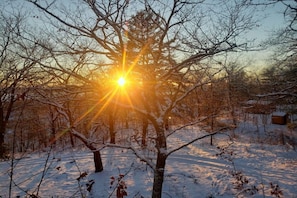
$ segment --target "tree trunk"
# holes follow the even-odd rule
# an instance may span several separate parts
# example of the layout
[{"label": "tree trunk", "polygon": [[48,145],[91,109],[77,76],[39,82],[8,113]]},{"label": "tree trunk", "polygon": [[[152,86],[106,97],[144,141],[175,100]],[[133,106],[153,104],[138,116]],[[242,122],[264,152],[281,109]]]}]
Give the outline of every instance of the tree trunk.
[{"label": "tree trunk", "polygon": [[2,102],[0,100],[0,159],[4,157],[5,153],[4,138],[5,130],[6,126],[4,118],[4,111],[2,106]]},{"label": "tree trunk", "polygon": [[5,125],[2,123],[2,120],[0,120],[0,159],[3,158],[4,158],[5,153],[4,138],[5,128],[1,125]]},{"label": "tree trunk", "polygon": [[86,147],[90,149],[93,153],[93,156],[95,168],[95,172],[101,172],[103,171],[103,167],[100,151],[95,148],[92,144],[92,143],[88,141],[86,137],[83,137],[85,136],[75,131],[70,131],[74,134],[72,135],[78,138],[78,139],[84,143]]},{"label": "tree trunk", "polygon": [[50,107],[50,125],[51,131],[50,133],[51,137],[51,141],[50,141],[54,149],[56,146],[56,140],[57,142],[56,137],[56,121],[57,117],[55,118],[53,111],[51,109]]},{"label": "tree trunk", "polygon": [[152,198],[161,198],[162,196],[162,189],[164,178],[164,174],[165,170],[166,160],[167,156],[162,153],[158,152],[157,160],[156,165],[156,167],[154,173],[154,181],[153,185]]},{"label": "tree trunk", "polygon": [[146,147],[146,140],[147,132],[148,124],[148,120],[145,118],[143,118],[142,134],[142,140],[141,145],[142,147]]},{"label": "tree trunk", "polygon": [[152,198],[161,198],[162,196],[162,189],[164,178],[164,174],[167,156],[167,152],[166,154],[167,148],[167,144],[165,134],[165,130],[162,122],[160,125],[156,127],[157,136],[156,143],[156,147],[158,151],[157,156],[156,166],[154,172],[154,180],[153,187]]},{"label": "tree trunk", "polygon": [[93,152],[95,167],[95,172],[102,172],[103,170],[103,166],[100,152],[101,151],[97,150]]},{"label": "tree trunk", "polygon": [[21,154],[24,150],[24,146],[23,133],[23,129],[20,129],[20,142],[19,149],[18,149],[20,153],[21,151]]},{"label": "tree trunk", "polygon": [[71,145],[74,149],[75,145],[73,135],[70,133],[69,132]]},{"label": "tree trunk", "polygon": [[109,117],[109,126],[110,138],[110,142],[111,144],[115,144],[115,138],[114,123],[114,117],[112,112],[110,112]]}]

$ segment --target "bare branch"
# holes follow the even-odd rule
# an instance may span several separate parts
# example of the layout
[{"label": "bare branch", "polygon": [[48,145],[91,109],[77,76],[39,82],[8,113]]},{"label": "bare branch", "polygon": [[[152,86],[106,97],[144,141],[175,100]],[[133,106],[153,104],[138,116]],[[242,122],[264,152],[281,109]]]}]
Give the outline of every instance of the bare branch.
[{"label": "bare branch", "polygon": [[177,148],[172,150],[166,154],[167,157],[173,153],[177,151],[182,149],[182,148],[186,147],[191,144],[192,144],[197,141],[205,138],[208,137],[221,133],[223,132],[221,131],[228,129],[228,127],[223,127],[225,128],[222,128],[217,131],[203,136],[196,138],[189,142]]}]

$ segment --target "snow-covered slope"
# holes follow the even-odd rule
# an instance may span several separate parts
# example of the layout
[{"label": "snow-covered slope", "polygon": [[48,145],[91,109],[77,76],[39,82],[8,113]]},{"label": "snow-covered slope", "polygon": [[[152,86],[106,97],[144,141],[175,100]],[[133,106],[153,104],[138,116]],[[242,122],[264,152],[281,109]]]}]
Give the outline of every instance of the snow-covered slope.
[{"label": "snow-covered slope", "polygon": [[[297,153],[291,145],[287,144],[283,145],[273,144],[269,141],[265,142],[256,140],[257,133],[252,131],[237,132],[237,136],[231,141],[227,135],[219,135],[215,137],[213,147],[209,143],[209,139],[203,139],[169,156],[166,166],[163,197],[167,198],[176,197],[180,198],[217,197],[279,197],[293,198],[297,196]],[[150,197],[153,183],[153,172],[146,164],[138,159],[128,150],[116,148],[106,148],[101,151],[105,170],[100,173],[94,173],[93,156],[89,151],[79,150],[58,151],[44,152],[31,154],[14,161],[13,180],[11,192],[13,197],[19,196],[23,197],[27,194],[37,194],[41,197],[90,197],[99,198],[116,197],[116,188],[119,175],[122,175],[121,181],[125,182],[127,194],[130,198]],[[11,161],[0,162],[0,197],[9,197],[10,173]],[[170,150],[179,145],[203,134],[194,128],[177,133],[168,139]],[[284,130],[286,126],[281,126],[280,130]],[[111,186],[112,176],[115,180]]]}]

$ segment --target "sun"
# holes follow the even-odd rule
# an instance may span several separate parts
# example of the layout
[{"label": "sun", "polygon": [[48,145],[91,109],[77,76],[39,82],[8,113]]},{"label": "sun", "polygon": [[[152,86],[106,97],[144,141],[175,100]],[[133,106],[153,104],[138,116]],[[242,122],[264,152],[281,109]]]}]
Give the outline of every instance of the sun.
[{"label": "sun", "polygon": [[117,82],[120,87],[123,87],[126,83],[126,81],[124,77],[120,77]]}]

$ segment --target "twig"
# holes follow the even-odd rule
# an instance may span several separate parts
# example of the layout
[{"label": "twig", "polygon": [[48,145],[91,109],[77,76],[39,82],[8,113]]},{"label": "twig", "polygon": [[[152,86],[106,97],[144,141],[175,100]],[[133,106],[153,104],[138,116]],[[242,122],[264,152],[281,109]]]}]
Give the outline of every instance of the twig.
[{"label": "twig", "polygon": [[79,172],[80,177],[77,179],[79,190],[79,191],[81,195],[81,197],[85,197],[83,193],[82,188],[80,182],[80,178],[83,178],[81,177],[83,173],[81,171],[76,161],[72,155],[72,158],[74,162],[74,163],[77,168]]},{"label": "twig", "polygon": [[166,154],[166,158],[167,157],[173,153],[191,144],[192,144],[197,141],[201,139],[203,139],[207,137],[215,135],[222,132],[223,130],[228,129],[228,127],[224,127],[217,131],[203,136],[196,138],[189,142],[179,147],[176,147],[178,148],[172,150]]},{"label": "twig", "polygon": [[50,166],[51,165],[47,166],[50,156],[52,148],[51,146],[50,149],[47,154],[47,157],[45,162],[44,169],[43,169],[41,178],[39,183],[37,187],[36,197],[37,196],[38,196],[40,188],[41,185],[48,170]]},{"label": "twig", "polygon": [[[119,178],[117,182],[117,184],[114,188],[112,192],[110,194],[108,198],[110,198],[114,192],[117,188],[120,182],[131,170],[134,164],[134,161],[130,166],[129,170],[122,176],[124,177]],[[120,176],[120,170],[118,167],[119,173]]]}]

